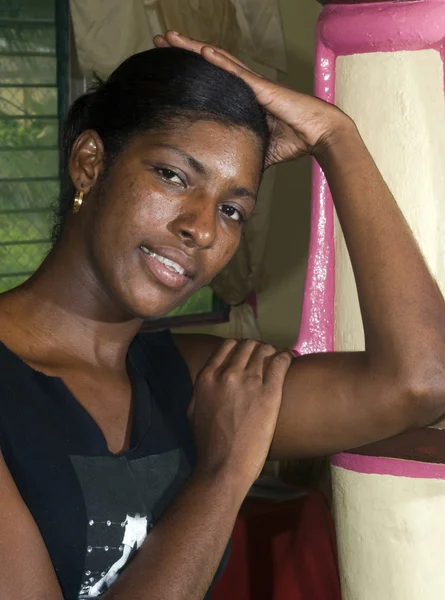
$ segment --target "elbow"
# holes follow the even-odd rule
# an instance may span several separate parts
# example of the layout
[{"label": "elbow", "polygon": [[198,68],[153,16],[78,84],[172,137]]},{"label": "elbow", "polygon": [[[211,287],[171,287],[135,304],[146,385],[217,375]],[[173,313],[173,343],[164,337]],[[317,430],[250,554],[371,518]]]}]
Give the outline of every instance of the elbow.
[{"label": "elbow", "polygon": [[405,380],[403,385],[404,391],[402,395],[406,398],[408,406],[407,414],[411,415],[411,428],[423,427],[434,424],[441,420],[445,415],[445,362],[444,365],[433,367],[430,366],[413,377],[413,374]]}]

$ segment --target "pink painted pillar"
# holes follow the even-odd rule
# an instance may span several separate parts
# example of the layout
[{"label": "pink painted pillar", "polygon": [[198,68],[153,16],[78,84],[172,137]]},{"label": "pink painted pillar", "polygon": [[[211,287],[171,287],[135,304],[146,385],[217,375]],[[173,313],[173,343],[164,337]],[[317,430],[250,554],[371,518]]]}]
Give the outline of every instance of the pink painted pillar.
[{"label": "pink painted pillar", "polygon": [[[443,74],[445,27],[445,0],[401,0],[397,2],[326,2],[318,24],[315,89],[318,96],[339,106],[354,118],[365,141],[408,221],[440,286],[445,290],[445,108]],[[445,430],[425,429],[333,457],[332,468],[343,600],[434,600],[445,597],[445,570],[442,559],[445,542]],[[300,336],[295,350],[301,353],[320,351],[363,349],[363,332],[349,260],[325,179],[318,166],[314,166],[311,243]]]}]

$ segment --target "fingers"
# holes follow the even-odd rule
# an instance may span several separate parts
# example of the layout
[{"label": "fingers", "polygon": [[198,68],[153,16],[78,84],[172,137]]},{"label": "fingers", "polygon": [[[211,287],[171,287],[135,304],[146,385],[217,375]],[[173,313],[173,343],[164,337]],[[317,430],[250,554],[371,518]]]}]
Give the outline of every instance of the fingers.
[{"label": "fingers", "polygon": [[272,393],[282,389],[287,372],[293,360],[293,357],[290,351],[284,351],[275,355],[270,361],[266,369],[264,376],[264,384]]},{"label": "fingers", "polygon": [[243,340],[239,341],[230,339],[226,339],[221,345],[213,354],[209,359],[205,367],[206,371],[215,370],[219,370],[232,369],[238,371],[244,370],[250,362],[253,354],[257,347],[265,345],[257,341],[253,340]]},{"label": "fingers", "polygon": [[168,38],[172,43],[172,45],[180,45],[180,46],[198,53],[203,53],[204,48],[209,48],[217,52],[236,64],[243,69],[252,73],[254,73],[251,69],[236,57],[227,51],[213,43],[200,41],[178,34],[174,34],[174,36],[169,36]]},{"label": "fingers", "polygon": [[[201,51],[201,55],[204,48],[211,48],[215,51],[224,56],[236,64],[243,69],[251,73],[255,74],[256,73],[251,69],[244,63],[236,57],[231,54],[227,51],[220,47],[215,44],[205,44]],[[256,74],[259,77],[263,77],[258,74]]]},{"label": "fingers", "polygon": [[206,42],[197,40],[180,34],[176,32],[171,31],[167,31],[164,36],[167,41],[173,46],[183,48],[194,52],[200,54],[204,46],[208,45],[211,46],[211,42],[207,41]]},{"label": "fingers", "polygon": [[207,42],[198,41],[173,31],[168,31],[163,35],[159,35],[154,38],[155,45],[160,48],[165,47],[180,47],[201,54],[203,58],[214,65],[235,75],[245,81],[245,83],[251,87],[257,98],[258,102],[267,108],[268,101],[268,97],[276,91],[277,85],[250,69],[235,57],[226,51]]},{"label": "fingers", "polygon": [[[271,368],[271,363],[282,354],[292,357],[289,352],[283,352],[271,345],[262,343],[255,340],[246,339],[241,341],[231,340],[226,340],[216,351],[210,358],[206,366],[206,370],[233,370],[239,373],[242,371],[248,371],[252,375],[257,375],[264,379]],[[286,357],[284,362],[288,362]]]},{"label": "fingers", "polygon": [[170,47],[170,45],[168,41],[166,39],[164,35],[156,35],[153,39],[154,45],[159,48],[166,47]]},{"label": "fingers", "polygon": [[[212,43],[197,40],[172,31],[168,31],[163,35],[159,35],[155,36],[154,41],[156,47],[180,47],[203,55],[210,62],[214,62],[204,55],[203,49],[207,53],[209,48],[218,53],[237,65],[242,69],[251,73],[255,74],[250,68],[228,52]],[[256,76],[262,78],[260,75],[256,74]]]},{"label": "fingers", "polygon": [[226,339],[213,353],[208,360],[204,368],[206,370],[215,370],[222,367],[222,366],[230,356],[233,352],[237,344],[237,341],[232,339]]},{"label": "fingers", "polygon": [[239,341],[228,339],[223,342],[211,356],[201,372],[200,377],[214,377],[218,372],[220,377],[230,374],[239,378],[243,374],[250,378],[254,377],[260,380],[269,394],[281,393],[285,377],[293,358],[290,351],[279,351],[274,347],[268,344],[264,344],[254,340],[245,340]]},{"label": "fingers", "polygon": [[200,54],[204,46],[214,46],[209,42],[205,42],[196,40],[173,31],[169,30],[164,34],[155,36],[153,40],[156,47],[180,47],[194,52]]},{"label": "fingers", "polygon": [[201,54],[207,61],[224,70],[242,79],[253,91],[259,103],[264,105],[267,109],[266,101],[267,93],[272,93],[277,87],[277,85],[249,69],[242,63],[237,61],[230,54],[222,52],[219,48],[215,48],[208,46],[204,46],[201,52]]},{"label": "fingers", "polygon": [[225,367],[228,368],[236,368],[237,371],[241,371],[245,369],[250,361],[253,353],[254,353],[257,347],[261,345],[258,341],[252,340],[242,340],[237,343],[232,353],[226,362]]},{"label": "fingers", "polygon": [[276,355],[277,349],[273,346],[269,344],[262,343],[258,344],[251,354],[249,362],[246,368],[251,374],[259,375],[263,380],[265,371],[268,361],[272,359],[272,357]]}]

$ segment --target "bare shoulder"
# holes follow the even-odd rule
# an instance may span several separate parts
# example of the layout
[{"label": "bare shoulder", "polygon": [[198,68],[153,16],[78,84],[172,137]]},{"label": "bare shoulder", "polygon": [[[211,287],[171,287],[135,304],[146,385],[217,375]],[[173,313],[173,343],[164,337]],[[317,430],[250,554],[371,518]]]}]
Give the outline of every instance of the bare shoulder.
[{"label": "bare shoulder", "polygon": [[174,342],[187,364],[193,381],[194,381],[197,375],[204,366],[211,355],[224,341],[224,338],[203,334],[174,334],[173,337]]}]

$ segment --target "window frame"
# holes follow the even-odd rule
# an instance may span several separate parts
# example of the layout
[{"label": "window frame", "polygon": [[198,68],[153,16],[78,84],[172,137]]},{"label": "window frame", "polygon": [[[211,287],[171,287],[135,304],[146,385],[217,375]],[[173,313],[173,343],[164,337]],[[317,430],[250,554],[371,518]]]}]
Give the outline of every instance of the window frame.
[{"label": "window frame", "polygon": [[151,321],[145,320],[140,331],[147,332],[171,328],[177,329],[183,327],[198,326],[219,324],[230,321],[230,306],[220,299],[213,292],[212,311],[204,313],[192,313],[176,316],[169,316]]},{"label": "window frame", "polygon": [[[61,64],[60,55],[66,60],[66,54],[59,54],[59,47],[66,31],[61,22],[67,19],[69,14],[69,0],[53,0],[48,6],[52,15],[27,14],[26,9],[22,12],[23,6],[10,4],[0,6],[0,25],[6,30],[11,29],[10,33],[12,44],[17,31],[50,28],[54,47],[45,52],[35,48],[13,48],[1,53],[2,58],[14,57],[20,60],[29,57],[39,59],[54,59],[53,81],[44,81],[25,75],[17,80],[8,81],[8,71],[6,67],[1,87],[5,90],[11,88],[19,92],[52,89],[54,94],[55,106],[45,114],[26,109],[16,114],[1,113],[1,121],[7,120],[54,123],[54,141],[49,144],[32,142],[24,145],[18,137],[13,137],[14,143],[8,142],[0,148],[1,153],[30,153],[33,160],[33,153],[54,152],[54,158],[50,160],[54,170],[49,173],[39,173],[20,171],[8,173],[8,169],[0,174],[0,183],[5,186],[23,186],[22,191],[25,199],[27,184],[52,187],[48,197],[56,198],[60,181],[59,164],[60,129],[63,118],[60,106],[66,96],[67,86],[63,85],[61,77],[66,72],[68,63]],[[2,287],[6,290],[18,285],[32,275],[51,246],[50,217],[52,210],[51,203],[26,204],[19,195],[17,203],[9,203],[0,211],[6,228],[6,238],[0,243],[1,247],[15,247],[26,253],[25,247],[36,247],[42,244],[46,246],[40,254],[39,259],[33,265],[21,264],[20,257],[15,257],[12,270],[8,268],[0,273],[2,280]],[[19,219],[27,215],[36,215],[46,213],[48,217],[45,233],[37,237],[24,235],[23,239],[9,238],[8,229],[14,226],[14,218]],[[5,187],[5,195],[2,199],[9,198]],[[12,215],[10,220],[6,215]],[[13,281],[7,282],[11,277]]]}]

